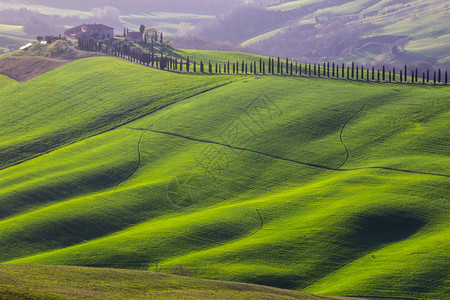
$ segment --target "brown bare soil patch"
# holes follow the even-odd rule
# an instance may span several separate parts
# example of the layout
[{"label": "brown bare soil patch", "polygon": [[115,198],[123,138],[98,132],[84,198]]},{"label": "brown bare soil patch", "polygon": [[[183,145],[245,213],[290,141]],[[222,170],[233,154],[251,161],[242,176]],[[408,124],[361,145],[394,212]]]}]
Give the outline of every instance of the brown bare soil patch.
[{"label": "brown bare soil patch", "polygon": [[0,58],[0,73],[5,75],[20,82],[24,82],[36,77],[42,74],[52,70],[69,62],[69,60],[57,59],[35,56],[8,56]]}]

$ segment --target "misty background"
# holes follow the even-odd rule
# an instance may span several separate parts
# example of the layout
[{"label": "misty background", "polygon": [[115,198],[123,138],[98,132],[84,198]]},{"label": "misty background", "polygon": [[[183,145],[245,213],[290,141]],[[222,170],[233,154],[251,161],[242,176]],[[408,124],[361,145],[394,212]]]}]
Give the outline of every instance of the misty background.
[{"label": "misty background", "polygon": [[386,65],[396,65],[405,63],[422,68],[450,67],[450,3],[446,0],[352,0],[297,0],[293,1],[285,0],[139,0],[121,1],[117,0],[79,1],[36,0],[22,1],[3,0],[0,4],[0,51],[7,52],[16,49],[3,44],[15,42],[19,44],[27,39],[33,39],[38,35],[63,34],[64,29],[84,23],[101,23],[115,28],[115,33],[121,35],[125,27],[138,32],[141,24],[164,32],[176,48],[240,51],[293,59],[303,62],[337,61],[347,63],[353,61],[364,64]]}]

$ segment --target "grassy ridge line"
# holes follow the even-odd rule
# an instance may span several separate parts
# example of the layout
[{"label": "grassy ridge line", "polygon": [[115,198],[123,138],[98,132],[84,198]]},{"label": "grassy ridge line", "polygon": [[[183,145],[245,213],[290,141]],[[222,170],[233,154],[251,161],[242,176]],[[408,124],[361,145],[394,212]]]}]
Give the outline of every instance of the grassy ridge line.
[{"label": "grassy ridge line", "polygon": [[[57,148],[111,129],[156,111],[171,104],[234,80],[230,77],[189,77],[171,73],[164,73],[131,64],[112,58],[90,58],[73,62],[28,82],[15,89],[10,87],[4,90],[0,102],[4,108],[0,116],[2,121],[2,140],[0,154],[2,158],[2,168],[10,166]],[[35,110],[31,115],[28,110],[16,110],[16,107],[25,107],[30,106]],[[83,114],[88,122],[77,120],[79,114]],[[121,77],[122,72],[128,73],[130,76]],[[70,117],[63,113],[70,110]],[[82,90],[78,89],[80,85],[84,86]],[[4,126],[10,123],[14,126]],[[47,98],[43,101],[43,94]]]},{"label": "grassy ridge line", "polygon": [[[248,299],[345,299],[340,297],[319,296],[300,292],[242,283],[197,279],[143,271],[57,266],[4,265],[0,267],[0,294],[9,299],[39,298],[52,299],[113,299],[148,299],[149,295],[153,299],[229,299],[233,298]],[[21,281],[21,285],[16,284]]]}]

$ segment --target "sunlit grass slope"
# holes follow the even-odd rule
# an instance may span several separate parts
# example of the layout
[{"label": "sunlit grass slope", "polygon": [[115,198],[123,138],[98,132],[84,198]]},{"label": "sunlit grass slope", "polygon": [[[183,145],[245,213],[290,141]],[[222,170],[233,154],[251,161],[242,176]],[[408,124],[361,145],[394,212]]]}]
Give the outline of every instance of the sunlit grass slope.
[{"label": "sunlit grass slope", "polygon": [[222,84],[229,82],[230,78],[208,77],[191,77],[169,73],[162,73],[133,65],[118,59],[104,58],[92,58],[74,62],[19,86],[2,88],[0,103],[2,107],[0,114],[0,133],[2,137],[0,154],[1,168],[13,164],[58,147],[108,130],[158,109]]},{"label": "sunlit grass slope", "polygon": [[1,265],[0,270],[0,298],[5,299],[150,299],[201,299],[331,299],[344,299],[332,297],[312,295],[301,292],[233,282],[216,281],[190,278],[150,272],[118,269],[105,269],[78,267],[56,266],[8,265]]},{"label": "sunlit grass slope", "polygon": [[[9,147],[18,150],[33,119],[32,132],[37,138],[54,141],[54,135],[73,136],[74,128],[83,127],[82,134],[48,148],[50,152],[0,171],[0,261],[6,263],[53,264],[144,269],[153,270],[157,264],[163,273],[178,262],[190,268],[194,276],[254,283],[335,295],[429,298],[446,298],[449,263],[449,183],[448,134],[450,89],[443,87],[364,83],[309,78],[182,75],[153,70],[110,58],[96,58],[73,63],[8,90],[22,104],[15,106],[9,103],[6,116],[16,121],[4,123],[3,131],[9,134]],[[113,64],[121,67],[107,69],[121,78],[99,81],[94,85],[80,74],[76,84],[55,88],[54,92],[73,97],[65,110],[57,110],[37,95],[28,97],[45,79],[57,83],[57,75],[69,79],[72,69],[88,63],[93,74]],[[176,97],[167,92],[185,85],[195,96]],[[146,112],[124,116],[116,112],[132,109],[138,105]],[[75,96],[86,89],[95,100]],[[30,120],[17,116],[32,116],[37,111],[40,115]],[[200,91],[229,82],[205,93]],[[167,103],[172,105],[155,110]]]}]

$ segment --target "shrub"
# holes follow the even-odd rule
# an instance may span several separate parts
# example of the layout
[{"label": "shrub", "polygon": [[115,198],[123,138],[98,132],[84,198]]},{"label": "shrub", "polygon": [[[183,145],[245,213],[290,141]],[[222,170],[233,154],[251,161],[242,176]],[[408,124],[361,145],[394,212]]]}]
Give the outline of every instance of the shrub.
[{"label": "shrub", "polygon": [[175,275],[184,276],[188,276],[191,274],[191,270],[183,265],[181,264],[177,264],[173,266],[169,269],[169,271],[170,273]]}]

